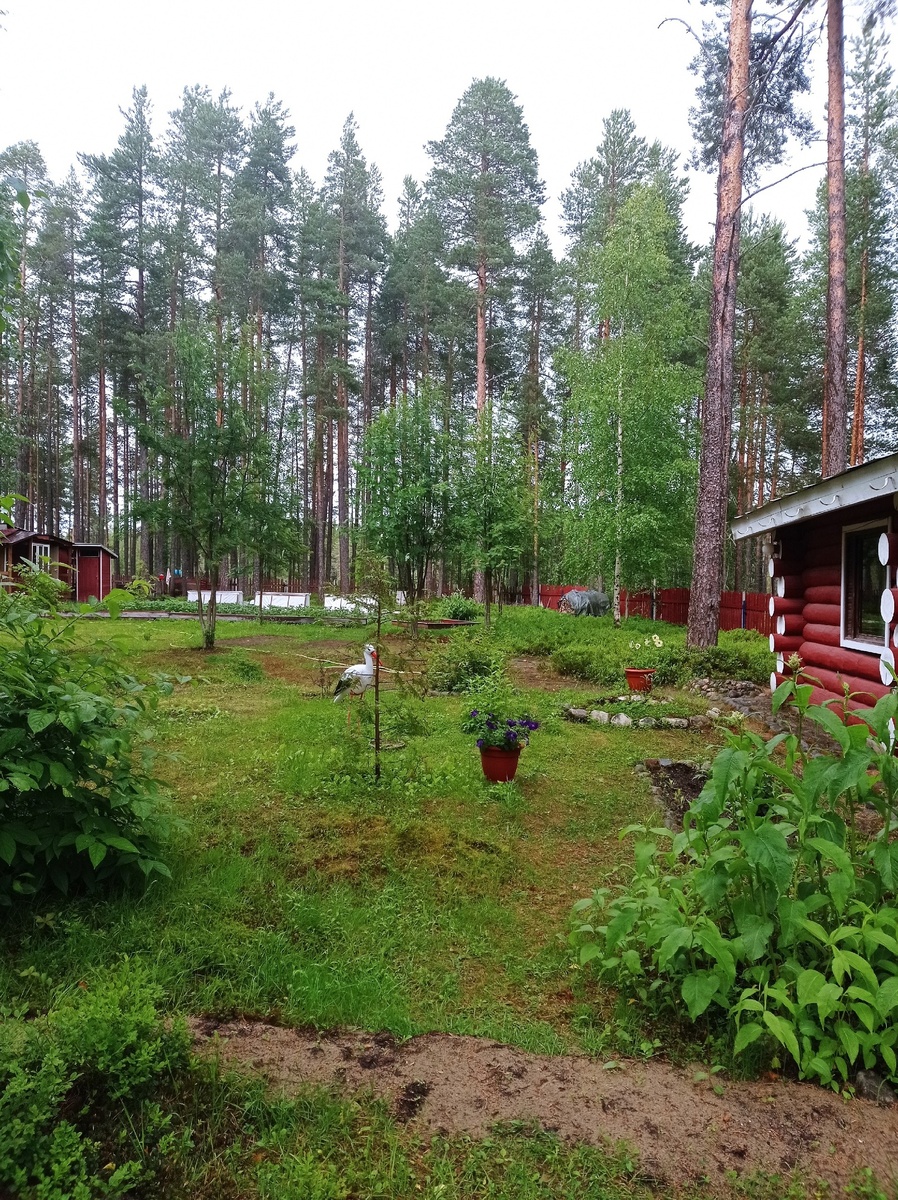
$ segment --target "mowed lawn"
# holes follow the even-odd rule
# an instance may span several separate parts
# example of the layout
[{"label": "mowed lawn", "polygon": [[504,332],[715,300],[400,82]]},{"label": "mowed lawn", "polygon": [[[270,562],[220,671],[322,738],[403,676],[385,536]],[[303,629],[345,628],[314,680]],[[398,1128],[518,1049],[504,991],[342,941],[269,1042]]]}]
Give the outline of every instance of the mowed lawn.
[{"label": "mowed lawn", "polygon": [[434,1030],[485,1035],[537,1051],[600,1050],[614,1037],[612,1002],[580,981],[565,941],[571,904],[611,877],[625,877],[631,857],[617,836],[624,825],[657,817],[647,785],[632,767],[647,756],[706,759],[714,732],[611,729],[561,720],[561,705],[597,695],[595,684],[526,694],[543,727],[523,754],[516,783],[491,787],[483,782],[476,748],[458,729],[466,701],[454,695],[417,697],[413,687],[429,647],[389,633],[383,657],[385,667],[383,775],[374,782],[370,693],[348,728],[346,704],[333,704],[328,693],[341,665],[358,661],[371,629],[222,622],[217,651],[204,655],[194,621],[86,622],[81,637],[115,641],[138,676],[190,676],[162,701],[147,729],[177,824],[169,852],[172,880],[156,880],[143,893],[72,899],[47,895],[31,909],[9,915],[0,972],[0,1002],[7,1011],[39,1011],[98,972],[137,959],[161,988],[168,1013],[251,1016],[324,1028],[346,1025],[404,1035]]}]

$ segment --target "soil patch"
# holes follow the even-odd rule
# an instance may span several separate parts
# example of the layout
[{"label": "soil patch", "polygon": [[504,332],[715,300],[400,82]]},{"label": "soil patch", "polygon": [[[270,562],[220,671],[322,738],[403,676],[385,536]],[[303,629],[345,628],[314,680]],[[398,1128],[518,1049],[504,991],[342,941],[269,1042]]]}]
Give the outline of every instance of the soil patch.
[{"label": "soil patch", "polygon": [[584,1056],[533,1055],[487,1039],[430,1033],[399,1044],[389,1033],[320,1033],[243,1021],[219,1024],[207,1019],[192,1022],[199,1050],[219,1053],[226,1063],[258,1071],[283,1093],[297,1092],[305,1085],[325,1085],[346,1094],[366,1090],[387,1100],[396,1118],[427,1134],[485,1136],[496,1122],[533,1121],[570,1142],[605,1145],[623,1141],[639,1151],[642,1179],[663,1188],[705,1181],[723,1195],[733,1190],[727,1172],[743,1178],[757,1172],[783,1176],[794,1172],[841,1189],[862,1168],[871,1168],[882,1187],[894,1183],[898,1169],[898,1112],[861,1099],[847,1102],[817,1087],[780,1080],[724,1083],[719,1095],[690,1068],[679,1068],[660,1060],[611,1064]]},{"label": "soil patch", "polygon": [[522,656],[508,660],[508,673],[517,686],[529,689],[541,689],[547,691],[569,690],[576,685],[576,681],[557,672],[547,659],[527,656]]},{"label": "soil patch", "polygon": [[693,763],[663,759],[647,759],[644,764],[654,792],[671,828],[682,829],[684,816],[694,800],[699,796],[707,780],[707,774]]}]

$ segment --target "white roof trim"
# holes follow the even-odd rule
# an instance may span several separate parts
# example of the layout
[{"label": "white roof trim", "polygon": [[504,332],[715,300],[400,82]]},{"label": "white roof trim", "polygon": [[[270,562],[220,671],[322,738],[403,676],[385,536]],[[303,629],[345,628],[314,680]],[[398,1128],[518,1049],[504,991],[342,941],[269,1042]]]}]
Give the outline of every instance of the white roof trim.
[{"label": "white roof trim", "polygon": [[797,492],[788,494],[733,520],[731,524],[732,537],[736,541],[825,513],[859,504],[880,496],[898,492],[898,453],[861,465]]}]

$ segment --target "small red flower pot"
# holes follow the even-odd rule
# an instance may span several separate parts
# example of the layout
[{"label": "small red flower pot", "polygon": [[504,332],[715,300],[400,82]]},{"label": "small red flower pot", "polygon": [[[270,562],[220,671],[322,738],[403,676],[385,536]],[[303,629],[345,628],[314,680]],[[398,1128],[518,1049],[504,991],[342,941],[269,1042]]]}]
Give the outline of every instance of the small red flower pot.
[{"label": "small red flower pot", "polygon": [[511,749],[500,747],[483,747],[480,751],[483,774],[490,783],[510,782],[514,779],[518,765],[521,748]]},{"label": "small red flower pot", "polygon": [[638,692],[646,692],[652,689],[653,676],[655,672],[655,668],[625,668],[625,676],[627,684],[630,690]]}]

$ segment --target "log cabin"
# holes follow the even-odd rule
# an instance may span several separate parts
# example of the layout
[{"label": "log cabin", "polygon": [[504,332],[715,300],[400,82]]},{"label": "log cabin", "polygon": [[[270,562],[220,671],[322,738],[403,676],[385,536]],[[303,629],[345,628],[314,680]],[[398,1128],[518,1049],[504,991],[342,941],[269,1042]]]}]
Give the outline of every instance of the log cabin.
[{"label": "log cabin", "polygon": [[71,574],[74,566],[72,542],[65,538],[51,534],[40,534],[34,531],[7,526],[0,524],[0,577],[12,582],[14,569],[25,561],[48,571],[64,582],[71,584]]},{"label": "log cabin", "polygon": [[20,564],[27,561],[49,572],[69,585],[77,601],[85,602],[91,599],[103,600],[114,585],[114,574],[117,555],[106,546],[95,543],[74,543],[60,536],[0,525],[0,586],[10,586],[14,581],[14,569]]},{"label": "log cabin", "polygon": [[789,658],[797,652],[808,681],[815,683],[811,702],[844,701],[846,687],[851,696],[851,709],[870,707],[894,686],[894,669],[898,642],[898,452],[858,466],[796,492],[781,496],[731,522],[734,540],[763,535],[768,546],[771,587],[769,610],[775,622],[769,645],[778,658],[770,680],[771,691],[790,674]]}]

